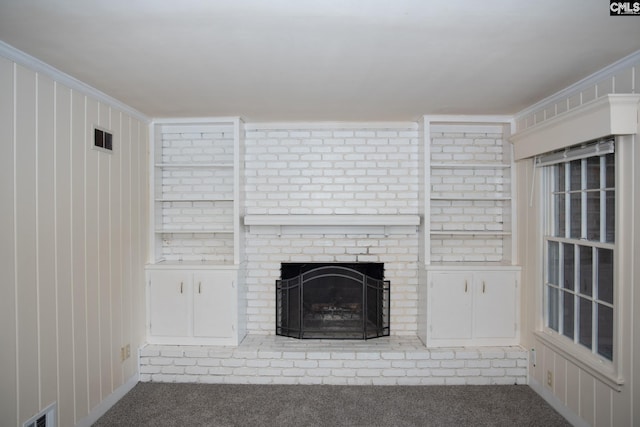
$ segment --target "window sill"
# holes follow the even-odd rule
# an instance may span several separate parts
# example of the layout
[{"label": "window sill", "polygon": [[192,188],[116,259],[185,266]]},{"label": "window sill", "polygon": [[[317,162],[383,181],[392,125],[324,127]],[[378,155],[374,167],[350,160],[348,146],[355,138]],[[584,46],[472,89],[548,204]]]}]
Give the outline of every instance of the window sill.
[{"label": "window sill", "polygon": [[578,346],[548,332],[541,331],[537,331],[533,333],[537,339],[568,360],[591,375],[595,378],[617,391],[621,391],[624,384],[624,379],[620,373],[616,370],[613,364],[609,364],[603,360],[595,358],[591,353],[586,350],[583,352]]}]

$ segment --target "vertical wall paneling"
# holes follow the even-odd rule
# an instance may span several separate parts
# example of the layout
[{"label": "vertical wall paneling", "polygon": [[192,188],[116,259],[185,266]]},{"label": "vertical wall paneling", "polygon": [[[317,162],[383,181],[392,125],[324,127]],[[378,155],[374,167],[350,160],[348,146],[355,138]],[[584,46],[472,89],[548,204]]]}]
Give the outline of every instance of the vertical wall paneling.
[{"label": "vertical wall paneling", "polygon": [[37,248],[36,241],[36,197],[36,73],[16,65],[16,92],[20,95],[15,98],[16,122],[16,180],[16,251],[17,263],[16,268],[18,315],[17,320],[18,342],[18,397],[19,419],[27,419],[39,410],[38,332],[37,275],[34,265]]},{"label": "vertical wall paneling", "polygon": [[73,316],[73,290],[72,283],[71,232],[72,228],[71,219],[71,93],[69,89],[56,83],[55,90],[55,224],[56,235],[55,244],[57,303],[58,312],[57,325],[58,351],[58,411],[59,425],[75,425],[74,387]]},{"label": "vertical wall paneling", "polygon": [[57,391],[57,337],[56,324],[57,316],[55,278],[55,200],[54,196],[55,186],[55,179],[54,162],[55,158],[54,133],[54,81],[45,76],[37,75],[37,152],[36,156],[37,172],[37,246],[38,317],[40,389],[40,407],[46,406],[56,401]]},{"label": "vertical wall paneling", "polygon": [[93,408],[101,402],[101,360],[100,300],[99,288],[100,284],[100,258],[99,225],[100,215],[99,206],[100,188],[98,184],[100,170],[99,151],[91,149],[93,136],[93,124],[98,122],[98,102],[90,98],[85,98],[86,113],[85,128],[86,161],[85,170],[86,175],[85,190],[86,222],[85,226],[86,234],[86,250],[87,280],[86,287],[88,342],[88,363],[89,409]]},{"label": "vertical wall paneling", "polygon": [[580,393],[574,391],[580,390],[580,377],[579,379],[580,371],[574,364],[570,363],[567,366],[567,378],[566,378],[568,390],[573,390],[574,392],[567,394],[566,405],[574,414],[579,414],[580,408]]},{"label": "vertical wall paneling", "polygon": [[124,383],[122,364],[118,350],[125,344],[122,338],[122,272],[120,255],[122,251],[121,218],[121,195],[122,191],[121,184],[121,112],[111,110],[109,127],[113,133],[113,138],[115,145],[110,161],[110,222],[109,226],[111,231],[110,236],[111,242],[110,247],[111,273],[112,271],[110,296],[111,316],[111,339],[112,353],[117,353],[111,357],[112,389],[116,388]]},{"label": "vertical wall paneling", "polygon": [[17,330],[16,319],[15,241],[14,192],[14,89],[14,67],[13,63],[0,57],[0,145],[3,155],[0,156],[0,193],[4,199],[0,206],[0,270],[3,276],[1,290],[4,295],[0,299],[0,338],[3,348],[0,352],[0,384],[6,385],[0,388],[0,412],[7,423],[18,424],[17,407],[17,383],[16,374],[17,370],[16,343]]},{"label": "vertical wall paneling", "polygon": [[[99,173],[97,181],[98,193],[98,215],[99,271],[98,291],[99,297],[100,353],[100,369],[101,399],[109,395],[113,389],[112,384],[112,359],[119,355],[119,346],[112,345],[111,336],[112,332],[111,317],[111,256],[110,247],[111,243],[110,234],[111,213],[110,208],[111,189],[110,180],[110,165],[112,158],[112,154],[101,151],[96,151],[99,164],[98,169]],[[99,118],[94,124],[110,130],[109,116],[110,108],[101,102],[98,106]]]},{"label": "vertical wall paneling", "polygon": [[612,406],[611,397],[612,389],[601,382],[596,382],[595,387],[595,421],[594,425],[601,426],[618,425],[612,423],[612,419],[611,406]]},{"label": "vertical wall paneling", "polygon": [[[132,178],[134,185],[132,195],[134,220],[135,225],[132,244],[135,248],[134,263],[135,269],[132,284],[134,291],[134,315],[133,320],[136,325],[145,324],[145,311],[137,308],[145,306],[145,293],[143,268],[146,257],[146,251],[145,251],[147,239],[146,234],[147,213],[146,208],[146,188],[147,174],[136,173]],[[147,170],[147,146],[139,141],[148,141],[148,136],[147,131],[148,127],[136,120],[133,133],[137,136],[135,139],[136,143],[132,150],[132,164],[137,172]],[[146,338],[143,330],[138,330],[135,338],[137,342],[142,342]]]},{"label": "vertical wall paneling", "polygon": [[72,217],[73,312],[74,346],[75,392],[76,420],[82,418],[89,410],[88,394],[87,329],[86,280],[87,275],[85,231],[85,150],[85,96],[73,90],[72,95],[71,141]]},{"label": "vertical wall paneling", "polygon": [[580,373],[580,411],[579,416],[590,425],[594,425],[594,415],[595,409],[594,392],[595,394],[594,385],[595,379],[586,372],[581,370]]},{"label": "vertical wall paneling", "polygon": [[[146,161],[147,139],[145,119],[118,103],[80,84],[61,84],[59,73],[2,55],[0,59],[0,190],[3,201],[0,205],[0,269],[2,273],[0,309],[0,424],[20,426],[52,403],[57,403],[57,425],[68,426],[90,423],[103,408],[105,400],[131,382],[138,370],[136,352],[145,340],[143,264],[146,244],[146,211],[139,201],[130,197],[145,197],[148,168]],[[110,153],[93,149],[94,125],[110,130],[114,136],[114,151]],[[120,357],[120,349],[128,343],[132,355],[123,363]]]},{"label": "vertical wall paneling", "polygon": [[[121,227],[121,234],[123,243],[121,255],[122,263],[122,283],[123,287],[122,296],[122,325],[130,325],[132,322],[132,289],[131,285],[132,269],[132,263],[131,256],[132,250],[131,243],[131,200],[130,196],[131,192],[131,167],[130,163],[131,141],[131,119],[127,116],[123,116],[121,127],[121,135],[119,143],[116,148],[120,154],[121,158],[122,194],[121,213],[122,220]],[[132,342],[131,328],[123,329],[122,334],[123,338],[123,342]],[[125,364],[124,375],[126,379],[131,375],[133,370],[128,367],[132,364]]]}]

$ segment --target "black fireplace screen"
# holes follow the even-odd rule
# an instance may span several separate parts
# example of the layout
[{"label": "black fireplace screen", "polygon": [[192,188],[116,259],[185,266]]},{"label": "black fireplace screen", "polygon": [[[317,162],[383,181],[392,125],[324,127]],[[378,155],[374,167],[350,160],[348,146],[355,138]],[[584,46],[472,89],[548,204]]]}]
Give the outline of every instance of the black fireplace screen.
[{"label": "black fireplace screen", "polygon": [[390,283],[383,278],[383,264],[371,263],[357,263],[353,264],[282,264],[282,279],[276,281],[276,334],[301,339],[368,339],[389,335]]}]

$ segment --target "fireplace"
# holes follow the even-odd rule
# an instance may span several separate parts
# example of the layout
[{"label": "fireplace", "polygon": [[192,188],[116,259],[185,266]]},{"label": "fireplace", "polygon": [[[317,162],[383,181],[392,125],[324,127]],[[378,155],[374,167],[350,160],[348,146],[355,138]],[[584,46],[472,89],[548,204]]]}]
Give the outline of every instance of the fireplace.
[{"label": "fireplace", "polygon": [[281,265],[281,279],[276,281],[276,334],[301,339],[370,339],[389,335],[390,283],[384,280],[384,265],[379,263],[286,263]]}]

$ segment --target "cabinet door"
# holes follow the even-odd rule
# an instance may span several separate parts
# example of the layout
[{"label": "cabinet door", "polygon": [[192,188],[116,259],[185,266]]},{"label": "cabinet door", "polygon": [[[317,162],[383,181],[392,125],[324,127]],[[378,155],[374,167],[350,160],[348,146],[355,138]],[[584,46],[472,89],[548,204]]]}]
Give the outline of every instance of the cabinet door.
[{"label": "cabinet door", "polygon": [[432,273],[429,285],[428,304],[430,323],[428,330],[432,339],[466,339],[471,337],[472,277],[469,273],[439,273]]},{"label": "cabinet door", "polygon": [[194,290],[193,330],[195,337],[224,338],[230,338],[234,336],[236,319],[236,315],[235,272],[223,270],[199,272],[194,273]]},{"label": "cabinet door", "polygon": [[505,272],[483,272],[474,274],[474,291],[475,295],[474,302],[473,334],[475,338],[508,338],[515,337],[517,329],[516,323],[517,291],[517,278],[516,273],[507,271]]},{"label": "cabinet door", "polygon": [[184,337],[189,334],[190,280],[190,274],[182,271],[160,270],[148,272],[149,282],[149,309],[150,335],[170,337]]}]

